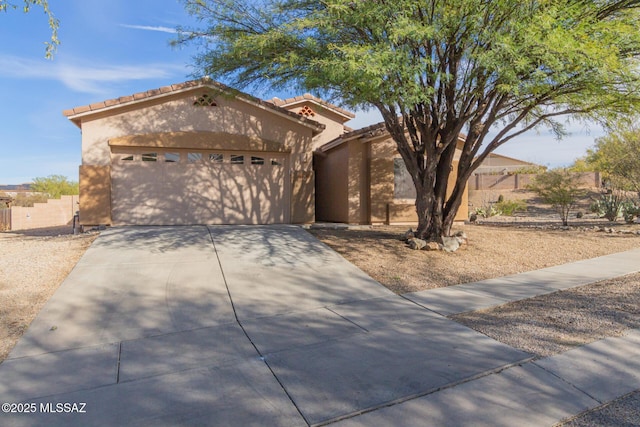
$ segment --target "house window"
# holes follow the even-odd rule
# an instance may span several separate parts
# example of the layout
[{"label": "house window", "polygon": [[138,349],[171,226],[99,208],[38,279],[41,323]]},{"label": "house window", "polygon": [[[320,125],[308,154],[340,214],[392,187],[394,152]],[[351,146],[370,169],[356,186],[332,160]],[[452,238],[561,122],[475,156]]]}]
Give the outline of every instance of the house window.
[{"label": "house window", "polygon": [[196,163],[202,161],[202,154],[200,153],[188,153],[187,156],[188,163]]},{"label": "house window", "polygon": [[175,152],[168,152],[164,154],[165,162],[170,163],[176,163],[180,161],[180,154]]},{"label": "house window", "polygon": [[230,160],[231,164],[244,164],[244,155],[231,155]]},{"label": "house window", "polygon": [[264,165],[265,163],[265,162],[264,158],[261,157],[251,156],[251,164],[254,165]]},{"label": "house window", "polygon": [[217,104],[213,98],[213,97],[208,94],[204,94],[195,100],[193,104],[194,106],[213,107],[217,106]]},{"label": "house window", "polygon": [[134,156],[132,155],[127,155],[129,156],[121,157],[120,160],[123,161],[134,161]]},{"label": "house window", "polygon": [[142,156],[142,161],[145,162],[156,162],[158,157],[158,153],[143,153]]},{"label": "house window", "polygon": [[223,154],[213,153],[211,154],[209,154],[209,160],[214,163],[223,163],[224,159],[224,155]]},{"label": "house window", "polygon": [[408,199],[415,200],[416,196],[416,191],[415,186],[411,177],[402,158],[396,158],[394,161],[394,199]]}]

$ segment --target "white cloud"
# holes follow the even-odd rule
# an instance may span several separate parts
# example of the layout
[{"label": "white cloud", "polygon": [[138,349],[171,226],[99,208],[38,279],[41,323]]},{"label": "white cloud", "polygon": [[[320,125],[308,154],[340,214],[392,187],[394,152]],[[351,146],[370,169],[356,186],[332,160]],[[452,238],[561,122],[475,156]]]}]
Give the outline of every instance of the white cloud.
[{"label": "white cloud", "polygon": [[183,65],[160,63],[154,63],[135,65],[103,65],[103,66],[67,63],[59,61],[53,62],[49,61],[28,59],[12,56],[0,56],[0,76],[5,77],[25,79],[42,79],[59,81],[70,89],[80,93],[99,94],[109,93],[109,88],[105,85],[128,82],[133,80],[164,79],[177,75],[184,75],[186,69]]},{"label": "white cloud", "polygon": [[154,26],[136,25],[124,24],[120,24],[120,26],[126,28],[142,30],[149,31],[161,32],[173,34],[177,34],[178,32],[176,29],[168,27],[162,26]]}]

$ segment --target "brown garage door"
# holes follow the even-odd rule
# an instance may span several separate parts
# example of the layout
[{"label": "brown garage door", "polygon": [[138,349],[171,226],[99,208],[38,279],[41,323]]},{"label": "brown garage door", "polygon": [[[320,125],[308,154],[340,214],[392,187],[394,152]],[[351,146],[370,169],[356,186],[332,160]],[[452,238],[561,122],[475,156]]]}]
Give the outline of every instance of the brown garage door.
[{"label": "brown garage door", "polygon": [[177,225],[200,224],[268,224],[289,222],[287,207],[289,203],[286,197],[289,178],[286,174],[286,154],[266,152],[239,152],[138,149],[114,149],[112,156],[112,220],[115,225]]}]

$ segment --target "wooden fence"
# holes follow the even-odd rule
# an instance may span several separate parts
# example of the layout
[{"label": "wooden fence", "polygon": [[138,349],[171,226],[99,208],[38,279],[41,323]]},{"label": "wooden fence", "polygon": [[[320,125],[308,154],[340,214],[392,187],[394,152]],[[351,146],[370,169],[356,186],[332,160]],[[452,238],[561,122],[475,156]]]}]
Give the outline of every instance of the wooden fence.
[{"label": "wooden fence", "polygon": [[0,231],[6,231],[11,229],[11,209],[9,208],[1,208],[0,211]]}]

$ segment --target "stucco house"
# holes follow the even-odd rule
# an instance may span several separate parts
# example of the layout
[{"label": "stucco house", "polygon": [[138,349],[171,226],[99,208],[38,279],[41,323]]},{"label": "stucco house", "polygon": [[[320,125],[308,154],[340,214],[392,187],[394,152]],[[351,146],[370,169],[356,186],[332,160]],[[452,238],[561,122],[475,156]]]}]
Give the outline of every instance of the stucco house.
[{"label": "stucco house", "polygon": [[536,164],[495,153],[490,153],[478,167],[475,172],[475,175],[488,174],[503,174],[512,173],[523,170],[547,169],[544,167]]},{"label": "stucco house", "polygon": [[[315,221],[336,221],[354,223],[379,223],[410,222],[416,218],[410,194],[396,188],[407,183],[397,179],[398,171],[393,145],[381,126],[352,131],[344,124],[356,116],[352,113],[308,94],[290,99],[261,100],[205,78],[164,87],[64,111],[64,115],[82,130],[82,163],[80,167],[80,220],[82,225],[157,225],[311,223]],[[467,212],[460,212],[459,217],[465,219]]]}]

